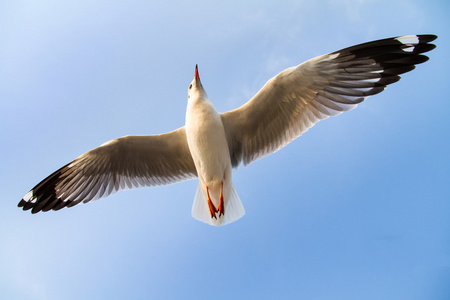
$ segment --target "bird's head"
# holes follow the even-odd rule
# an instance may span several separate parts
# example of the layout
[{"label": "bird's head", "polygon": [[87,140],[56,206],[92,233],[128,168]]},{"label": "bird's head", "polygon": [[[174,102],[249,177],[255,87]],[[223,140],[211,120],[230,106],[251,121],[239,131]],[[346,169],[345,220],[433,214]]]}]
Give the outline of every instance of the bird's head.
[{"label": "bird's head", "polygon": [[196,64],[195,71],[195,75],[193,80],[189,86],[188,91],[188,99],[191,99],[191,97],[197,97],[207,98],[206,92],[204,89],[200,80],[198,69],[198,67]]}]

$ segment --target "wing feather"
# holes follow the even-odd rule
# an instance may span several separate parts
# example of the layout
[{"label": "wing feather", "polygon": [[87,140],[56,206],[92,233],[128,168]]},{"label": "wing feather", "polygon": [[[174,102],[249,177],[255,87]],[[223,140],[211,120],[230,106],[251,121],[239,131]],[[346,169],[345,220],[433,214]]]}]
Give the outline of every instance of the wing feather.
[{"label": "wing feather", "polygon": [[221,114],[227,137],[232,164],[235,168],[242,160],[245,166],[255,160],[278,150],[305,132],[320,120],[336,115],[354,108],[368,97],[380,93],[390,84],[396,82],[400,79],[399,75],[414,69],[415,65],[427,61],[428,57],[421,54],[436,48],[430,42],[438,37],[432,35],[415,35],[379,40],[350,47],[325,55],[319,56],[297,66],[286,69],[267,82],[263,87],[249,102],[234,110]]},{"label": "wing feather", "polygon": [[70,163],[56,171],[38,184],[20,201],[18,206],[26,210],[32,209],[32,214],[41,211],[56,210],[66,207],[70,207],[82,202],[86,203],[94,199],[105,197],[121,189],[129,189],[146,186],[161,185],[194,178],[197,174],[186,140],[185,128],[183,127],[165,134],[148,136],[128,136],[112,140],[80,156]]}]

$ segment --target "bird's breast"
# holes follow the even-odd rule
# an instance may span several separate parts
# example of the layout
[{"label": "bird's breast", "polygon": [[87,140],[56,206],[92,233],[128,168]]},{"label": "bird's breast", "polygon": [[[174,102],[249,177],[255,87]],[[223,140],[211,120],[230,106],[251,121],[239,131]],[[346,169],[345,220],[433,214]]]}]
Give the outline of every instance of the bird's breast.
[{"label": "bird's breast", "polygon": [[231,166],[229,151],[224,129],[220,115],[212,106],[207,103],[197,103],[197,105],[188,106],[186,117],[186,130],[188,145],[196,167],[199,177],[201,177],[206,181],[213,180],[217,177],[223,178],[226,169]]}]

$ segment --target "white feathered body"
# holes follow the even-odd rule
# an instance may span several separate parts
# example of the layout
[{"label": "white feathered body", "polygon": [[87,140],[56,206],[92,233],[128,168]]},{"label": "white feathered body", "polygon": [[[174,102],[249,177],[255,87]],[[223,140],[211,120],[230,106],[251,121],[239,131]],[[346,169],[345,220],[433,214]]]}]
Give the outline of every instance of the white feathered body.
[{"label": "white feathered body", "polygon": [[[245,213],[243,206],[232,184],[232,168],[229,150],[224,128],[220,115],[215,109],[211,102],[204,93],[192,93],[189,98],[186,114],[186,132],[188,144],[198,174],[199,182],[192,209],[192,216],[201,221],[209,224],[218,226],[230,223],[242,217]],[[216,218],[211,218],[208,207],[206,186],[208,188],[210,197],[214,205],[218,208],[222,181],[223,183],[223,195],[225,210],[225,215]]]}]

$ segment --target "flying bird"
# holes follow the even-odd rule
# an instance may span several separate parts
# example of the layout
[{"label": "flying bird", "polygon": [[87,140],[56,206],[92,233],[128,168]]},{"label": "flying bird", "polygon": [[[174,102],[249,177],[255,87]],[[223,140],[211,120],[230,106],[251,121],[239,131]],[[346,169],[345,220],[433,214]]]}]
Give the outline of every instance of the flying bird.
[{"label": "flying bird", "polygon": [[436,48],[430,42],[436,39],[436,35],[410,35],[365,43],[313,58],[297,66],[288,68],[269,80],[253,98],[239,108],[223,113],[217,112],[204,89],[196,65],[194,80],[189,84],[185,126],[171,132],[157,135],[127,136],[111,140],[77,158],[48,176],[23,197],[18,206],[35,213],[42,211],[56,210],[107,196],[121,189],[168,184],[197,177],[198,185],[192,208],[192,216],[201,221],[218,227],[238,220],[246,213],[232,182],[232,168],[236,168],[241,162],[246,165],[280,149],[312,127],[316,122],[352,109],[368,97],[382,92],[386,86],[400,80],[399,75],[413,70],[415,65],[427,61],[428,57],[421,54]]}]

